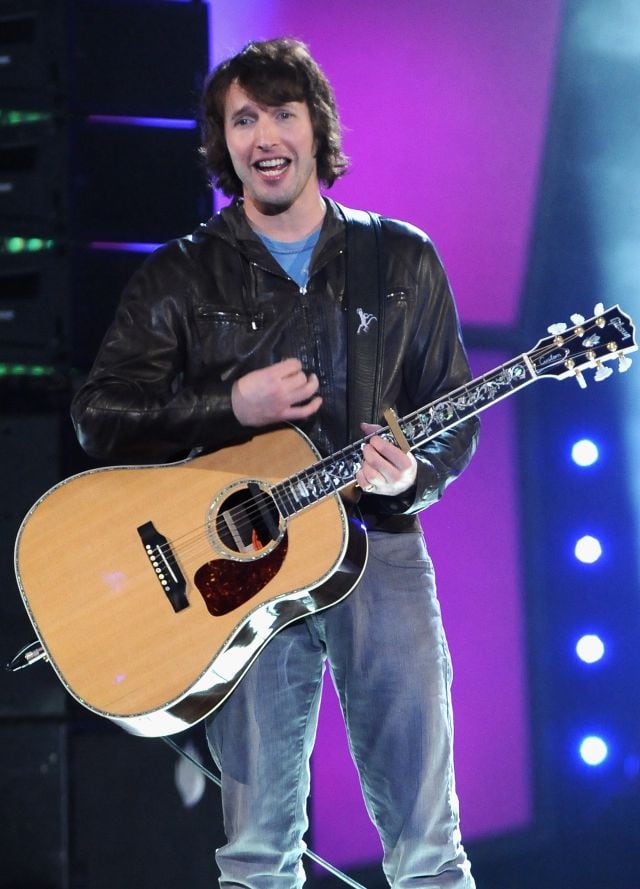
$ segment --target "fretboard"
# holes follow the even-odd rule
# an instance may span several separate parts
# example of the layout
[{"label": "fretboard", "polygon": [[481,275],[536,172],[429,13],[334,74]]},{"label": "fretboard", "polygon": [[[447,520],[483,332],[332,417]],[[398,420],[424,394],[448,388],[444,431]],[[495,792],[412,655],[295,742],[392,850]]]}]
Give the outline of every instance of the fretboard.
[{"label": "fretboard", "polygon": [[[438,435],[523,387],[537,378],[525,355],[521,355],[399,420],[399,426],[412,451]],[[352,483],[362,464],[362,449],[369,435],[274,486],[271,492],[283,517],[288,518],[342,489]],[[390,441],[395,439],[387,425],[376,434]]]}]

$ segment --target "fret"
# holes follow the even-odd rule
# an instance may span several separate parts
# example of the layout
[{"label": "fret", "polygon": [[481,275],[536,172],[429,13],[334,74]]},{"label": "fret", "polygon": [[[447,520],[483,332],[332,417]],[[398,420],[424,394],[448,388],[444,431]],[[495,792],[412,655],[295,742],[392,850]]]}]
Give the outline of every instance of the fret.
[{"label": "fret", "polygon": [[285,482],[273,487],[270,492],[274,500],[279,513],[282,517],[287,518],[294,513],[290,510],[291,504],[289,500],[287,489],[287,483]]}]

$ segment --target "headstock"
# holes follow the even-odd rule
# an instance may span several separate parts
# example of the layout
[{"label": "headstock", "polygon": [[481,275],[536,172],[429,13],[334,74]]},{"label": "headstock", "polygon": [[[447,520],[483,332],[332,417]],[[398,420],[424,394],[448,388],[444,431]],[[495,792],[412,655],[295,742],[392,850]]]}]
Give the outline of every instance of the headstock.
[{"label": "headstock", "polygon": [[574,326],[570,327],[562,323],[552,325],[548,328],[550,336],[540,340],[527,355],[537,376],[553,376],[559,379],[575,376],[581,387],[585,388],[587,384],[582,372],[588,368],[595,368],[594,380],[602,381],[612,374],[614,370],[605,363],[617,359],[619,372],[626,372],[632,363],[626,354],[638,349],[635,339],[635,329],[631,318],[616,305],[606,310],[602,304],[597,304],[593,318],[586,320],[581,315],[572,315],[571,320]]}]

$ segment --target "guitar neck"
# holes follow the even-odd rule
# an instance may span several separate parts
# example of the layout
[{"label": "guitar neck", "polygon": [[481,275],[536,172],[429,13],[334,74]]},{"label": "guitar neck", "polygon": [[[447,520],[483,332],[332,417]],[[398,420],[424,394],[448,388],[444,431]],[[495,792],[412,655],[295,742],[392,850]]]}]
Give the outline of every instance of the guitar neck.
[{"label": "guitar neck", "polygon": [[[473,416],[539,378],[528,356],[522,354],[399,420],[399,426],[411,449],[415,449],[468,418]],[[289,518],[351,484],[362,464],[362,447],[368,441],[365,437],[275,486],[271,492],[284,518]],[[377,434],[392,442],[396,441],[388,426],[383,428]]]}]

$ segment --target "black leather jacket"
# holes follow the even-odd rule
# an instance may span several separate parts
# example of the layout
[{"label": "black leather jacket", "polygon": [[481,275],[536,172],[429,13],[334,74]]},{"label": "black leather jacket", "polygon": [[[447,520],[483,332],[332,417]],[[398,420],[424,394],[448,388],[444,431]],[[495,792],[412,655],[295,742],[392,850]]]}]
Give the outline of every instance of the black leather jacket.
[{"label": "black leather jacket", "polygon": [[[318,374],[323,402],[319,412],[300,426],[325,456],[348,444],[346,406],[346,313],[344,307],[344,222],[336,204],[327,199],[327,210],[304,293],[283,271],[249,227],[240,203],[226,208],[187,237],[172,241],[151,256],[129,282],[88,379],[73,399],[72,416],[81,445],[92,457],[118,463],[158,462],[178,458],[195,449],[213,450],[261,431],[241,427],[231,409],[231,386],[239,376],[289,356],[299,357],[306,371]],[[381,395],[378,413],[393,405],[400,417],[465,383],[470,375],[448,282],[434,248],[424,233],[403,222],[381,219],[386,271],[386,306]],[[474,417],[417,449],[418,471],[416,487],[397,498],[364,494],[361,505],[371,524],[397,531],[416,524],[407,518],[439,498],[447,484],[465,468],[475,448],[478,425]]]}]

